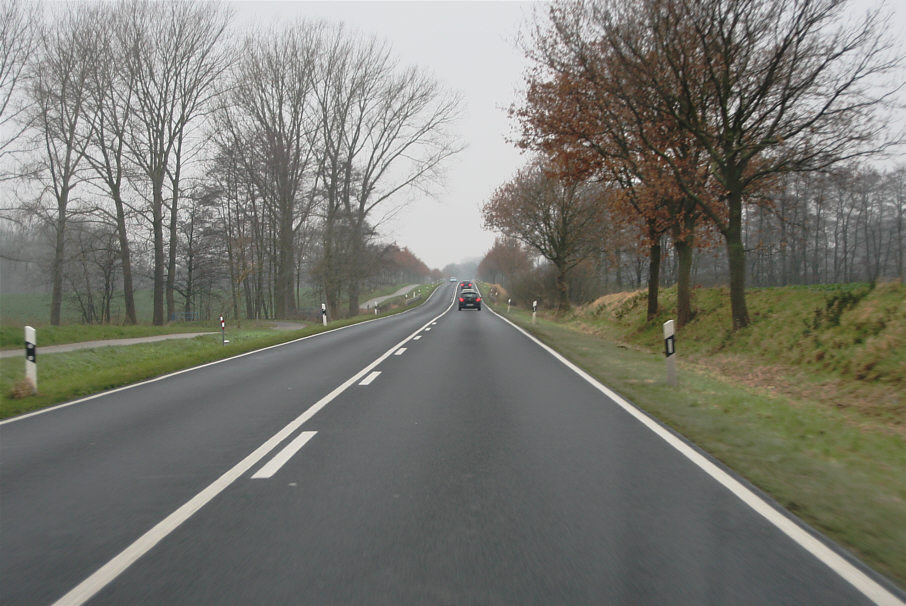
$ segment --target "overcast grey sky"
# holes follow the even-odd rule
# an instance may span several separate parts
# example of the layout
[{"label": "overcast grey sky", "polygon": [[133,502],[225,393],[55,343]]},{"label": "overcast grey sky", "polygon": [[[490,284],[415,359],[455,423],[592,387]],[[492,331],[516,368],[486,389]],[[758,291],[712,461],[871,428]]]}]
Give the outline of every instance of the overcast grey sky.
[{"label": "overcast grey sky", "polygon": [[[408,247],[432,269],[485,254],[492,244],[495,235],[481,229],[480,207],[499,185],[507,181],[527,159],[506,140],[513,127],[506,110],[516,99],[527,63],[515,42],[521,25],[529,19],[534,7],[544,6],[537,2],[481,1],[434,2],[338,1],[257,1],[236,2],[240,19],[264,24],[273,19],[311,18],[344,23],[354,29],[388,40],[404,64],[418,64],[433,74],[443,86],[461,92],[465,101],[464,113],[458,129],[466,149],[447,163],[446,181],[431,200],[416,194],[407,207],[381,229],[384,238]],[[886,7],[893,12],[892,30],[900,40],[906,39],[906,0],[887,0]],[[852,10],[858,14],[884,0],[853,0]]]}]

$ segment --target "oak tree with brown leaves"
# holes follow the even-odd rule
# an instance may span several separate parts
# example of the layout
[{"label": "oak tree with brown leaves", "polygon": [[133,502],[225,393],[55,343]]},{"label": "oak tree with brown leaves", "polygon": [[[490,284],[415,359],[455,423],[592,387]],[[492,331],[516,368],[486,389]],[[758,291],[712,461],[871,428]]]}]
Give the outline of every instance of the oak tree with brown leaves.
[{"label": "oak tree with brown leaves", "polygon": [[599,248],[598,232],[601,223],[603,206],[599,201],[599,189],[580,182],[565,182],[550,174],[542,161],[535,161],[519,171],[509,182],[500,187],[482,209],[484,226],[520,240],[552,263],[557,270],[558,312],[568,311],[570,307],[568,277],[569,271]]},{"label": "oak tree with brown leaves", "polygon": [[[742,328],[750,323],[745,302],[745,253],[742,226],[746,203],[758,202],[786,172],[823,170],[838,162],[875,153],[902,139],[889,133],[889,100],[897,87],[894,74],[901,60],[891,51],[879,13],[869,13],[859,22],[844,21],[845,0],[642,0],[630,4],[616,0],[578,0],[553,6],[538,55],[551,66],[606,66],[606,75],[614,78],[613,95],[622,111],[613,114],[621,121],[628,116],[633,134],[668,167],[677,186],[720,231],[727,249],[733,328]],[[638,126],[646,124],[651,117],[678,130],[703,153],[700,165],[717,186],[702,188],[701,173],[683,157]],[[874,83],[894,81],[878,89]]]},{"label": "oak tree with brown leaves", "polygon": [[[681,166],[689,183],[695,183],[704,200],[713,181],[702,164],[704,153],[689,136],[680,130],[672,119],[645,108],[641,111],[622,102],[633,84],[622,77],[618,67],[602,49],[592,47],[579,56],[564,60],[558,51],[561,44],[555,36],[540,30],[535,37],[535,47],[530,52],[536,63],[530,74],[524,104],[510,112],[521,125],[520,146],[543,152],[557,169],[558,176],[565,179],[595,179],[615,185],[612,195],[606,197],[609,214],[624,223],[636,226],[649,253],[648,300],[647,316],[649,320],[657,315],[662,241],[665,235],[671,237],[678,254],[678,323],[682,326],[691,319],[691,280],[692,254],[701,234],[707,234],[698,205],[675,182],[672,167],[650,148],[653,143],[670,152],[676,165]],[[570,28],[560,27],[557,31],[563,35]],[[646,91],[636,89],[633,94],[644,95]]]}]

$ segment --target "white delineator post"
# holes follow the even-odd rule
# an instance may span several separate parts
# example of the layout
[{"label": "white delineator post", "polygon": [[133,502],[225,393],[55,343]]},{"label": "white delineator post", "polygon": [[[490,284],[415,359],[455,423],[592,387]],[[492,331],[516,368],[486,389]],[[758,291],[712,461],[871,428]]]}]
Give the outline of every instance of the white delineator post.
[{"label": "white delineator post", "polygon": [[534,324],[536,321],[536,315],[538,304],[537,300],[534,300],[532,306],[533,311],[532,316],[532,323]]},{"label": "white delineator post", "polygon": [[664,323],[663,328],[665,347],[665,352],[667,376],[667,383],[672,386],[677,386],[676,356],[675,343],[675,334],[674,321],[670,320]]},{"label": "white delineator post", "polygon": [[327,304],[323,303],[321,304],[322,322],[323,326],[327,326],[327,314],[326,305]]},{"label": "white delineator post", "polygon": [[219,319],[221,327],[222,339],[222,345],[225,345],[227,342],[225,338],[225,322],[224,317],[220,314]]},{"label": "white delineator post", "polygon": [[508,298],[507,305],[507,313],[511,312],[510,311],[511,302],[511,298]]},{"label": "white delineator post", "polygon": [[36,355],[36,330],[32,327],[26,326],[24,330],[25,336],[26,357],[25,366],[25,371],[26,377],[32,384],[33,393],[37,393],[37,378]]}]

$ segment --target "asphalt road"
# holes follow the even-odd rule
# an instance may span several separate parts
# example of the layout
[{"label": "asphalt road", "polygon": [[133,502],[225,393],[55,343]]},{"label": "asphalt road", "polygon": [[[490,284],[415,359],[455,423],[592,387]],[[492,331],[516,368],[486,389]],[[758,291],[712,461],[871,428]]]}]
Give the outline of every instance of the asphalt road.
[{"label": "asphalt road", "polygon": [[297,604],[902,604],[903,594],[761,497],[693,448],[592,383],[491,311],[455,311],[452,285],[409,312],[273,348],[0,425],[0,603],[10,604]]}]

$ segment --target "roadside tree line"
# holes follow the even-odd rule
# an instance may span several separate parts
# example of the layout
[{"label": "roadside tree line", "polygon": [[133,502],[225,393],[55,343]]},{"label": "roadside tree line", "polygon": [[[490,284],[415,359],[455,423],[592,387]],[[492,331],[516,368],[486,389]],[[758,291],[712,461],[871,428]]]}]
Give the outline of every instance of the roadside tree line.
[{"label": "roadside tree line", "polygon": [[[877,10],[852,19],[845,0],[646,0],[628,4],[617,0],[564,0],[537,14],[525,47],[532,64],[523,97],[510,110],[520,129],[516,144],[536,154],[530,165],[497,190],[484,206],[485,225],[519,241],[556,268],[558,309],[569,308],[569,295],[563,269],[580,268],[583,279],[616,271],[617,281],[634,270],[639,284],[646,271],[649,318],[658,312],[658,286],[668,278],[677,284],[679,325],[691,319],[693,281],[728,283],[734,329],[748,325],[745,284],[795,283],[903,277],[903,168],[879,170],[864,164],[903,143],[903,133],[892,126],[903,75],[901,59]],[[563,251],[573,244],[578,257],[537,245],[544,230],[556,232]],[[522,219],[519,213],[540,208],[544,229]],[[528,184],[539,181],[548,182],[541,197]],[[725,263],[719,277],[710,258]],[[574,217],[585,214],[595,218],[576,222]]]},{"label": "roadside tree line", "polygon": [[388,44],[328,23],[301,20],[254,31],[237,22],[228,4],[198,0],[135,0],[57,5],[46,19],[43,6],[19,0],[1,0],[0,155],[8,200],[2,214],[8,242],[27,241],[32,245],[0,252],[8,262],[36,262],[29,252],[48,240],[53,250],[46,268],[52,293],[51,324],[59,324],[64,291],[92,309],[82,317],[89,321],[110,321],[111,300],[122,292],[125,323],[137,322],[134,296],[136,272],[151,283],[154,325],[183,314],[209,313],[222,292],[234,317],[265,318],[296,316],[302,285],[311,285],[325,297],[331,317],[358,313],[360,290],[394,253],[375,238],[381,221],[398,211],[412,192],[430,188],[447,158],[461,149],[450,131],[461,101],[421,70],[400,64]]}]

